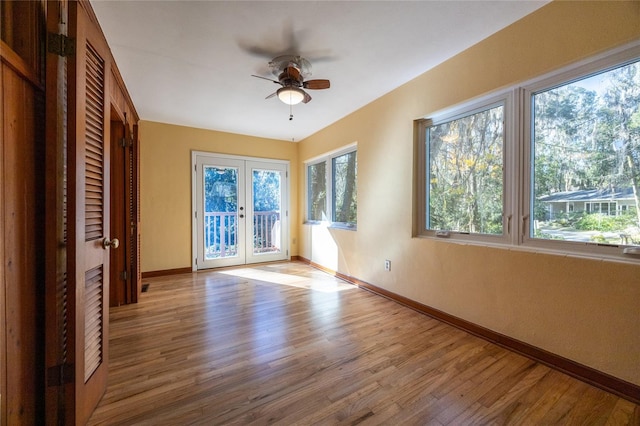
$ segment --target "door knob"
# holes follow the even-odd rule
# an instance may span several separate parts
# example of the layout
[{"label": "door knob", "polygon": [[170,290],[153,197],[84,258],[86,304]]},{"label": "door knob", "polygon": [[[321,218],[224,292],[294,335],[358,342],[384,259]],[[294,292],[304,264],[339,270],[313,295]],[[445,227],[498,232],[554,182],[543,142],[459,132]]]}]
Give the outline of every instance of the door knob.
[{"label": "door knob", "polygon": [[119,241],[117,238],[113,238],[112,240],[107,239],[109,238],[104,238],[103,242],[102,243],[103,248],[106,250],[110,248],[117,249],[119,246]]}]

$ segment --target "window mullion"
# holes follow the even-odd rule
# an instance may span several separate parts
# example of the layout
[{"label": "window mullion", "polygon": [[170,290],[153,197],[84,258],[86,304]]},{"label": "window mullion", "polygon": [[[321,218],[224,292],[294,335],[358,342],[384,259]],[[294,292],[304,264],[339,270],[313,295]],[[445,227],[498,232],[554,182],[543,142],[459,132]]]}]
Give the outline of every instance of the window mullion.
[{"label": "window mullion", "polygon": [[333,194],[334,190],[333,185],[333,167],[331,158],[327,158],[325,161],[326,166],[326,192],[327,194],[325,202],[326,202],[326,210],[329,222],[334,223],[333,201]]}]

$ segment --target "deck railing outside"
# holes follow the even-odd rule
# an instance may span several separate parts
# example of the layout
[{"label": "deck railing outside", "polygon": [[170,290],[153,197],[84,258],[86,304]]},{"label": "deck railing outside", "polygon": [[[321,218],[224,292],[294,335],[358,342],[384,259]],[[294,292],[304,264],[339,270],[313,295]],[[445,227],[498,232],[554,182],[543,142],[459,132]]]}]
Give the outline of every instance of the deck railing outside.
[{"label": "deck railing outside", "polygon": [[[237,256],[238,238],[237,230],[238,221],[237,212],[206,212],[204,218],[205,259],[213,259],[221,257]],[[262,212],[254,212],[253,223],[253,254],[278,252],[281,246],[280,237],[280,213],[276,211],[266,211]]]}]

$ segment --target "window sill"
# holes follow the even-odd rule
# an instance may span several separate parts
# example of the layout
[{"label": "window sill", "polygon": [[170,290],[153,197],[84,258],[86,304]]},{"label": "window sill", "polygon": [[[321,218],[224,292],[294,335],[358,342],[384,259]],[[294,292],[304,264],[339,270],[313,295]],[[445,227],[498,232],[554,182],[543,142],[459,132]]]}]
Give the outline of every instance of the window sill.
[{"label": "window sill", "polygon": [[342,223],[336,223],[325,221],[305,221],[303,224],[307,226],[322,226],[333,229],[339,229],[353,231],[357,231],[357,225],[355,224],[351,225]]},{"label": "window sill", "polygon": [[623,254],[624,248],[618,247],[619,252],[613,253],[616,247],[611,247],[611,253],[602,253],[590,252],[543,246],[539,242],[531,241],[521,244],[513,244],[506,242],[492,242],[442,238],[429,235],[417,235],[415,238],[455,244],[499,249],[523,252],[545,254],[573,258],[587,259],[597,261],[603,261],[623,263],[636,265],[640,264],[640,256],[628,255]]},{"label": "window sill", "polygon": [[357,225],[353,224],[334,223],[330,223],[328,228],[336,229],[340,229],[352,231],[356,231],[357,229]]}]

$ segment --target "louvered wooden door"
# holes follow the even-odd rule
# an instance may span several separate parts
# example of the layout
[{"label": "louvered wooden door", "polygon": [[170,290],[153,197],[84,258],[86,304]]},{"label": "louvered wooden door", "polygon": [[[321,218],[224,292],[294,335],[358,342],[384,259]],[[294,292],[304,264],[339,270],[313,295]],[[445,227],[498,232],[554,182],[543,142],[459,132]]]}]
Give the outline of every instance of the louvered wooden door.
[{"label": "louvered wooden door", "polygon": [[92,23],[82,4],[71,2],[70,7],[71,36],[76,40],[76,53],[71,61],[69,79],[69,187],[70,243],[73,247],[69,257],[75,263],[69,266],[73,273],[71,313],[74,323],[71,340],[74,352],[75,388],[75,424],[85,424],[106,389],[108,337],[109,249],[116,249],[116,244],[110,239],[109,214],[110,149],[108,144],[110,131],[108,91],[109,77],[108,48],[98,28]]}]

